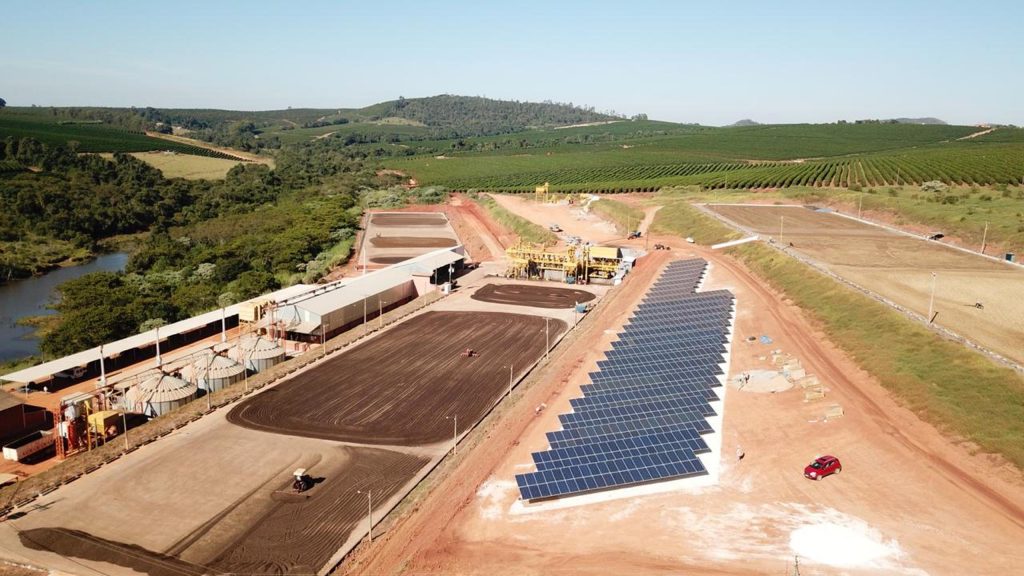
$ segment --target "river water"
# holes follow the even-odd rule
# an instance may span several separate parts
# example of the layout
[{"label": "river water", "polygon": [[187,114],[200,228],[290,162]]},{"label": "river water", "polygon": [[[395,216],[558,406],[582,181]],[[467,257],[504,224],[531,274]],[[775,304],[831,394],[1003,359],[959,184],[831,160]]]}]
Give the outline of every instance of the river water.
[{"label": "river water", "polygon": [[46,306],[56,297],[55,289],[58,284],[92,272],[123,270],[128,260],[128,253],[112,253],[102,255],[91,261],[81,265],[57,269],[39,277],[13,281],[0,286],[0,361],[11,360],[37,354],[39,350],[39,342],[33,335],[33,327],[17,325],[17,321],[22,317],[43,315],[55,313]]}]

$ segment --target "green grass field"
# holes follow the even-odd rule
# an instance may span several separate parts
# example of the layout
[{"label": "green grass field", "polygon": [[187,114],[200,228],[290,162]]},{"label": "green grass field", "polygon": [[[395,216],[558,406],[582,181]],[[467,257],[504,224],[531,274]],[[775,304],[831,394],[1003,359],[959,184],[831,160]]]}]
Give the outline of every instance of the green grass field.
[{"label": "green grass field", "polygon": [[61,123],[61,118],[49,116],[43,108],[37,109],[0,109],[0,141],[12,136],[14,139],[33,138],[49,146],[65,146],[70,142],[77,142],[79,152],[97,153],[163,151],[172,151],[182,154],[217,157],[221,155],[217,152],[198,147],[150,137],[144,134],[96,123]]}]

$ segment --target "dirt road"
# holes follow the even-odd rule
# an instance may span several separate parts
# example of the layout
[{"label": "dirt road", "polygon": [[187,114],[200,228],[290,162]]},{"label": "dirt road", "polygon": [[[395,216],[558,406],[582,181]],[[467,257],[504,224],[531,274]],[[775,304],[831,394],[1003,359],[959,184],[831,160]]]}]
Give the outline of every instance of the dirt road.
[{"label": "dirt road", "polygon": [[[590,331],[555,359],[553,368],[530,388],[528,396],[489,430],[486,442],[464,458],[418,507],[418,512],[399,521],[383,543],[355,555],[347,573],[486,574],[679,574],[749,574],[786,573],[795,554],[800,556],[802,574],[1003,574],[1024,563],[1024,481],[1018,471],[947,438],[894,401],[881,386],[832,345],[806,317],[729,256],[689,246],[675,238],[656,237],[652,240],[673,245],[673,257],[694,253],[712,262],[705,289],[726,288],[736,293],[738,310],[731,359],[731,375],[754,369],[770,369],[770,351],[782,350],[801,360],[808,373],[817,375],[826,387],[826,400],[805,402],[799,387],[774,394],[731,389],[725,400],[722,458],[718,485],[524,514],[518,508],[514,475],[531,462],[530,452],[545,448],[544,431],[552,429],[557,413],[565,410],[614,336],[603,333],[625,322],[630,299],[615,291]],[[844,473],[821,482],[807,481],[800,472],[810,459],[828,452],[843,459]],[[651,258],[668,259],[661,251],[643,260],[624,286],[636,298],[640,287],[651,281]],[[842,418],[825,420],[826,408],[836,403],[846,411]],[[741,446],[747,457],[737,463],[732,448]],[[532,409],[542,401],[548,406],[539,416]],[[770,344],[760,344],[759,336],[769,336]]]}]

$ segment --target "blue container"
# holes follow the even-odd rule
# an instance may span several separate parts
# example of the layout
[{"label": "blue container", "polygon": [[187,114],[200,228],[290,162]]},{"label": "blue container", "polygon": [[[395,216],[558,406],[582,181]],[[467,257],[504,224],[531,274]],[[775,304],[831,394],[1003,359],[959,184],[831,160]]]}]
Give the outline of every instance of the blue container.
[{"label": "blue container", "polygon": [[583,303],[578,303],[576,306],[576,312],[579,313],[586,313],[587,309],[587,304]]}]

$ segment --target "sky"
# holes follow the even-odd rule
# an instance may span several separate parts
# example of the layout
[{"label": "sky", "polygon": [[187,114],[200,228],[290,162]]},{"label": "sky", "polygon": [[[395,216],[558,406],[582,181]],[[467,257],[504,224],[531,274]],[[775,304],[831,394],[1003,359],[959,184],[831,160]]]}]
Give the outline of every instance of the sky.
[{"label": "sky", "polygon": [[259,110],[292,107],[360,107],[382,101],[447,93],[504,99],[567,102],[630,115],[645,113],[653,119],[720,125],[747,118],[764,123],[825,122],[848,119],[934,116],[955,124],[1000,123],[1024,124],[1024,1],[891,0],[887,2],[685,1],[472,1],[418,2],[274,1],[0,1],[4,38],[0,61],[0,95],[11,106],[138,106]]}]

